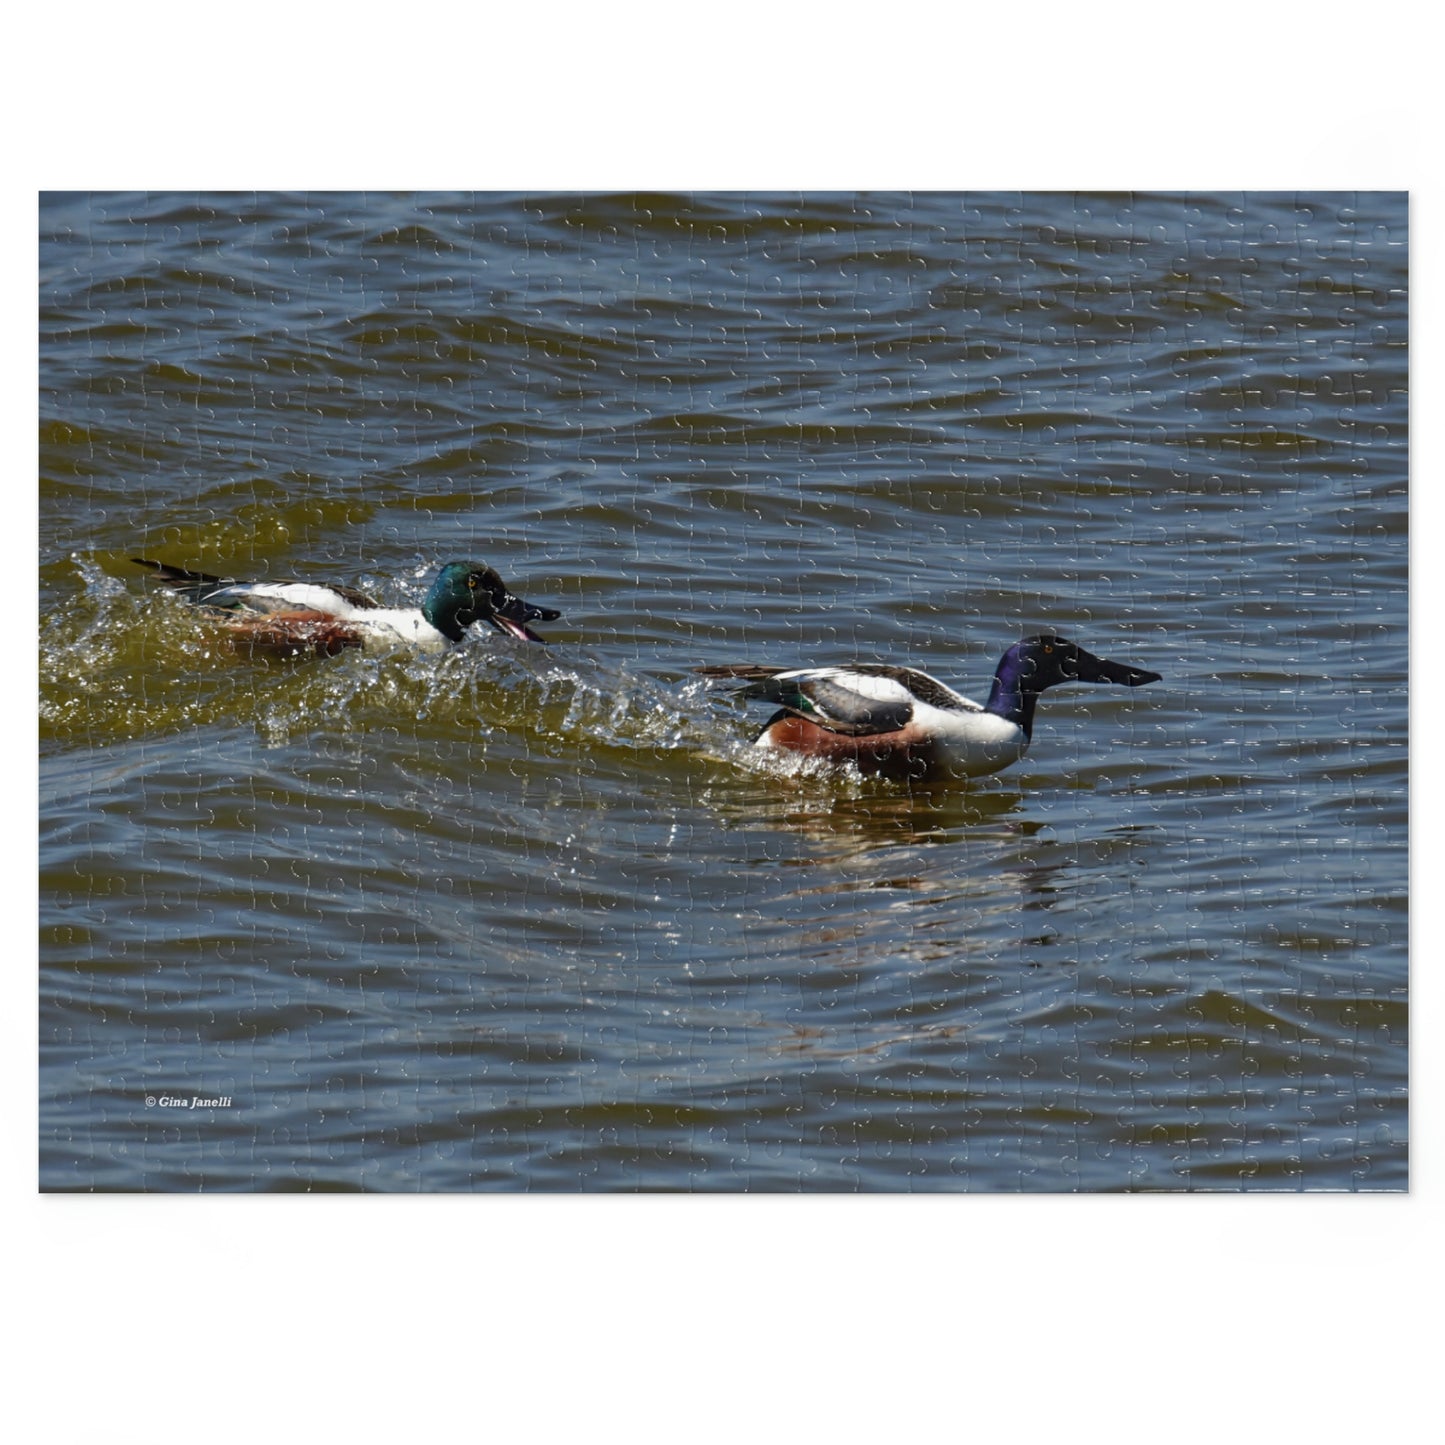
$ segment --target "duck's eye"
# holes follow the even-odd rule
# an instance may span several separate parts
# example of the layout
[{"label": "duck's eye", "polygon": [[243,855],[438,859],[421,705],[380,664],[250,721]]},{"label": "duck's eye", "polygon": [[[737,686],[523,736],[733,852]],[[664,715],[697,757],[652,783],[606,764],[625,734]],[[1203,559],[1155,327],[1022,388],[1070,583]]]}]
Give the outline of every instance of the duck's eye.
[{"label": "duck's eye", "polygon": [[478,579],[474,574],[467,577],[467,585],[470,590],[475,590],[478,585]]},{"label": "duck's eye", "polygon": [[1052,645],[1045,645],[1043,650],[1047,654],[1051,654],[1053,650]]}]

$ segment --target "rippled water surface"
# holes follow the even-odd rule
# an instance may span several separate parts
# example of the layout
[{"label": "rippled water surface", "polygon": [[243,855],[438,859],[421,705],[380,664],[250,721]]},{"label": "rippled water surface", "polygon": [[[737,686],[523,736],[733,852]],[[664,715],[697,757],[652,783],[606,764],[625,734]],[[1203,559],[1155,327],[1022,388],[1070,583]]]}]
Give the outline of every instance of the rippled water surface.
[{"label": "rippled water surface", "polygon": [[[1406,758],[1407,211],[1401,195],[44,196],[40,216],[41,1183],[46,1189],[815,1190],[1403,1189],[1407,1181]],[[988,780],[913,784],[761,759],[747,744],[766,713],[692,674],[699,663],[901,661],[982,698],[1003,648],[1044,625],[1164,677],[1148,689],[1061,687],[1043,698],[1028,758]],[[443,561],[488,560],[532,600],[563,609],[543,648],[479,634],[445,655],[386,652],[289,663],[235,657],[203,614],[144,586],[136,555],[247,576],[316,576],[414,605]]]}]

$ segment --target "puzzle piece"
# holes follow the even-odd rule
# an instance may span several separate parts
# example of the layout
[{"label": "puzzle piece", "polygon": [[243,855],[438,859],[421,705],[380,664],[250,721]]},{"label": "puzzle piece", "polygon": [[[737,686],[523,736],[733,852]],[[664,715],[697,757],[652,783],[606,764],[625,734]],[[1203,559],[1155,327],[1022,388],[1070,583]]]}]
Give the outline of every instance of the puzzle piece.
[{"label": "puzzle piece", "polygon": [[[1406,761],[1407,212],[1403,195],[45,195],[40,206],[41,696],[40,1183],[57,1190],[1398,1190],[1407,1186]],[[931,719],[947,736],[993,728],[1009,768],[886,772],[751,744],[760,720],[696,670],[723,666],[786,713],[779,729],[852,754]],[[952,692],[989,679],[983,709]]]}]

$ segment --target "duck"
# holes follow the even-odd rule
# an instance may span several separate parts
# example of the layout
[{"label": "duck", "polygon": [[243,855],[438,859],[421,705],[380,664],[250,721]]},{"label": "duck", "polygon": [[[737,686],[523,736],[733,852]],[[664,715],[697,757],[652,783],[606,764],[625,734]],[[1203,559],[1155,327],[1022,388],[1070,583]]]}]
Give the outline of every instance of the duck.
[{"label": "duck", "polygon": [[780,708],[755,736],[755,745],[857,764],[862,771],[927,775],[939,772],[970,779],[998,772],[1021,759],[1030,747],[1037,698],[1048,688],[1066,683],[1112,683],[1134,688],[1162,680],[1160,673],[1103,659],[1062,636],[1042,633],[1010,646],[998,663],[988,700],[981,706],[926,673],[907,667],[869,663],[792,670],[754,665],[707,666],[694,669],[702,677],[744,680],[739,696],[771,701]]},{"label": "duck", "polygon": [[419,608],[387,608],[353,587],[297,581],[242,581],[134,557],[131,562],[150,570],[163,588],[209,611],[227,614],[226,630],[239,650],[288,657],[308,654],[333,656],[349,648],[386,648],[402,644],[433,652],[462,642],[470,626],[481,621],[511,637],[535,643],[545,642],[528,624],[560,618],[559,610],[537,606],[513,595],[496,570],[480,562],[450,562],[443,566]]}]

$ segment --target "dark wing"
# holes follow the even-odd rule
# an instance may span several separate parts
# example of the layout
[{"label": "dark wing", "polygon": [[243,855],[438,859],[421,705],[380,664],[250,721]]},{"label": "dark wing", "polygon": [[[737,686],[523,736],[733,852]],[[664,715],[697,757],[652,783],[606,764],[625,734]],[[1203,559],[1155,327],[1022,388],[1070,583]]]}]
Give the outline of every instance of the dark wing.
[{"label": "dark wing", "polygon": [[181,568],[145,559],[131,558],[135,565],[151,569],[156,575],[156,579],[165,589],[194,602],[198,602],[209,593],[223,587],[237,585],[237,579],[227,578]]},{"label": "dark wing", "polygon": [[907,670],[872,666],[796,671],[746,665],[698,668],[703,676],[737,678],[749,683],[742,691],[742,696],[769,700],[788,712],[830,731],[850,736],[867,736],[894,732],[906,726],[913,717],[914,699],[900,674]]},{"label": "dark wing", "polygon": [[753,680],[774,677],[788,670],[784,668],[740,664],[738,665],[714,665],[700,666],[692,670],[696,674],[705,677],[743,679]]},{"label": "dark wing", "polygon": [[914,669],[884,664],[859,663],[850,665],[845,671],[866,676],[888,678],[900,683],[915,700],[943,710],[973,712],[981,710],[978,704],[960,695],[930,675]]},{"label": "dark wing", "polygon": [[[265,593],[255,594],[247,592],[247,588],[321,587],[358,609],[376,609],[381,604],[355,588],[330,584],[310,584],[291,579],[283,579],[270,583],[244,582],[232,577],[223,577],[133,557],[134,564],[152,569],[158,582],[169,591],[194,603],[207,603],[225,610],[241,605],[261,612],[297,606],[296,601]],[[228,595],[216,599],[215,594],[226,590]]]}]

